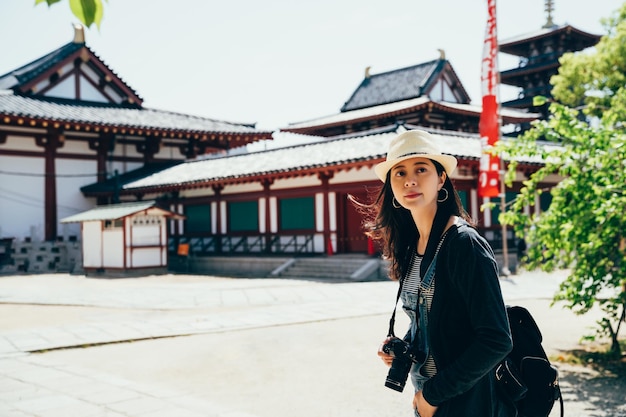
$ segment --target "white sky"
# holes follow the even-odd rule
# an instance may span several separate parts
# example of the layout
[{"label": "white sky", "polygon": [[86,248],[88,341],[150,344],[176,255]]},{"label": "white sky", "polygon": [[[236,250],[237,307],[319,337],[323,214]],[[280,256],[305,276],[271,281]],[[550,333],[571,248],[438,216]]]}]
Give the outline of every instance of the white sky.
[{"label": "white sky", "polygon": [[[100,31],[94,26],[86,32],[87,45],[144,99],[144,106],[237,122],[256,123],[258,128],[269,129],[337,113],[362,80],[365,67],[370,66],[373,74],[422,63],[439,57],[438,48],[442,48],[474,103],[480,103],[480,70],[487,13],[485,0],[220,0],[107,0]],[[44,3],[35,7],[35,0],[1,0],[0,5],[0,76],[48,53],[73,39],[72,23],[77,21],[71,13],[67,0],[48,8]],[[544,0],[500,0],[497,5],[498,37],[503,40],[540,29],[545,22]],[[605,34],[600,19],[619,9],[624,0],[555,0],[554,22],[558,24],[568,23],[587,32]],[[517,59],[500,54],[500,70],[517,66]],[[500,93],[504,100],[513,93],[504,86]]]}]

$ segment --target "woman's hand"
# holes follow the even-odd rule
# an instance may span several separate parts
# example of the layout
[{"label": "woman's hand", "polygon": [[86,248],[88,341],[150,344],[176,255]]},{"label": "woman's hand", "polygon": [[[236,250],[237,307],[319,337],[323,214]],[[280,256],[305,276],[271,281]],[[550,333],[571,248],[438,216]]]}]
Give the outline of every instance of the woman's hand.
[{"label": "woman's hand", "polygon": [[421,390],[414,395],[413,404],[413,408],[417,410],[420,417],[433,417],[437,411],[437,407],[430,404],[425,400],[422,394]]},{"label": "woman's hand", "polygon": [[378,355],[388,367],[390,367],[394,358],[393,357],[393,356],[387,353],[383,352],[382,348],[384,344],[386,344],[391,338],[392,337],[387,337],[379,347],[378,351]]}]

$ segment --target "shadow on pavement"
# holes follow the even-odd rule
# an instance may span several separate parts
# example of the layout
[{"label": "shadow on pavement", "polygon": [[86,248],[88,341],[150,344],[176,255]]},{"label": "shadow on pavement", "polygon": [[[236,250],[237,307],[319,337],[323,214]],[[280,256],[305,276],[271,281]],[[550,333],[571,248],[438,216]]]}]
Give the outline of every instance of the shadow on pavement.
[{"label": "shadow on pavement", "polygon": [[[576,365],[578,366],[555,363],[559,371],[563,397],[565,402],[565,415],[568,415],[568,402],[586,403],[594,406],[585,410],[584,415],[591,417],[626,417],[626,405],[624,400],[626,391],[626,363],[623,359],[621,363],[602,367],[591,365],[586,366]],[[555,402],[555,409],[559,408],[559,404]],[[574,415],[583,415],[578,413]]]}]

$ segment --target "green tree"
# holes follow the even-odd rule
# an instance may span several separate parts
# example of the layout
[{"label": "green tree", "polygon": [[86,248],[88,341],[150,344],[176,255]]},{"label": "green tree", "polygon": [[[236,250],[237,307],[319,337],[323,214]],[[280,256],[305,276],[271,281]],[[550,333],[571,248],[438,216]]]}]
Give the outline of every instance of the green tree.
[{"label": "green tree", "polygon": [[[592,51],[563,55],[558,75],[552,78],[554,100],[550,105],[550,119],[535,123],[531,129],[514,141],[502,141],[497,151],[502,152],[510,159],[506,180],[509,185],[514,177],[517,161],[541,157],[544,164],[524,182],[521,192],[509,211],[501,216],[501,221],[513,226],[528,242],[528,267],[551,271],[557,268],[570,268],[571,272],[554,297],[555,301],[564,301],[574,311],[582,315],[598,302],[605,314],[599,328],[600,332],[611,337],[613,354],[621,354],[618,339],[626,304],[626,3],[610,18],[603,20],[607,33]],[[552,200],[549,209],[538,216],[524,214],[524,206],[534,205],[536,196],[543,192],[542,182],[549,174],[559,174],[563,179],[551,190]]]},{"label": "green tree", "polygon": [[[103,15],[103,5],[102,0],[68,0],[70,8],[73,14],[88,28],[94,23],[100,29],[100,25]],[[49,7],[61,1],[62,0],[35,0],[35,5],[42,3],[46,3]]]}]

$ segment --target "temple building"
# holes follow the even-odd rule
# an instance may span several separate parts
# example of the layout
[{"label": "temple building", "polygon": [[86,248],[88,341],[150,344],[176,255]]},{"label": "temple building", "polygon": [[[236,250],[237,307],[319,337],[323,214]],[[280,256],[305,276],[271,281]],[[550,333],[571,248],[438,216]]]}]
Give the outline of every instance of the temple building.
[{"label": "temple building", "polygon": [[[478,197],[477,182],[481,145],[478,130],[481,108],[473,104],[443,50],[431,61],[378,74],[366,69],[361,83],[334,115],[291,123],[274,133],[257,130],[252,124],[239,124],[143,108],[141,97],[99,59],[78,32],[73,42],[0,78],[0,120],[1,237],[11,236],[18,241],[39,233],[41,241],[62,240],[69,229],[58,230],[60,219],[105,204],[151,201],[174,215],[168,222],[168,249],[174,256],[183,244],[186,256],[194,257],[196,272],[235,274],[250,265],[237,259],[248,254],[267,261],[265,268],[255,264],[255,273],[282,274],[296,257],[312,258],[338,254],[372,256],[379,251],[363,232],[361,215],[347,196],[369,203],[381,187],[372,166],[384,160],[389,140],[400,131],[419,128],[431,132],[447,154],[457,157],[459,165],[451,177],[469,214],[476,220],[478,229],[497,250],[502,246],[502,229],[498,222],[499,208],[481,209],[490,200]],[[549,94],[544,88],[561,53],[587,47],[600,38],[567,26],[544,28],[539,33],[502,43],[501,51],[521,56],[525,65],[502,73],[502,81],[520,87],[520,100],[505,103],[501,110],[502,126],[515,133],[543,116],[543,109],[532,107],[531,97],[538,93]],[[507,201],[513,200],[527,176],[543,164],[540,159],[521,161],[513,186],[505,191]],[[526,209],[538,213],[550,204],[548,192]],[[265,150],[253,151],[254,142],[270,140]],[[561,179],[550,175],[542,186],[549,188]],[[512,247],[517,239],[510,229],[505,237]]]},{"label": "temple building", "polygon": [[77,239],[80,234],[79,224],[60,225],[60,219],[95,206],[116,201],[115,190],[102,198],[91,198],[81,193],[81,187],[115,178],[118,184],[141,175],[146,175],[198,155],[223,151],[259,140],[271,139],[271,132],[256,129],[254,124],[229,122],[143,107],[143,98],[110,68],[86,45],[83,28],[77,25],[73,40],[57,49],[0,77],[0,236],[3,240],[0,248],[5,248],[13,241],[12,249],[7,249],[0,256],[0,264],[10,262],[8,254],[16,252],[23,270],[25,262],[49,271],[62,263],[62,256],[50,255],[50,251],[62,252],[57,243]]},{"label": "temple building", "polygon": [[[262,139],[271,139],[271,132],[256,130],[252,124],[238,124],[172,112],[149,109],[142,106],[142,98],[107,66],[85,43],[82,27],[77,27],[73,41],[46,55],[0,77],[0,165],[2,169],[2,233],[22,238],[31,235],[31,228],[45,240],[55,240],[58,236],[58,218],[93,206],[94,202],[81,195],[79,188],[95,181],[101,182],[118,172],[121,181],[127,172],[144,166],[143,174],[201,154],[222,151]],[[100,199],[97,203],[107,203],[107,199]]]},{"label": "temple building", "polygon": [[[470,105],[470,98],[460,81],[450,62],[446,59],[444,51],[440,51],[440,58],[409,67],[372,75],[368,66],[361,83],[341,108],[338,114],[316,119],[290,124],[283,129],[290,132],[328,137],[358,132],[405,123],[430,129],[477,134],[482,106]],[[501,114],[503,126],[530,122],[539,116],[515,109],[503,109]]]}]

